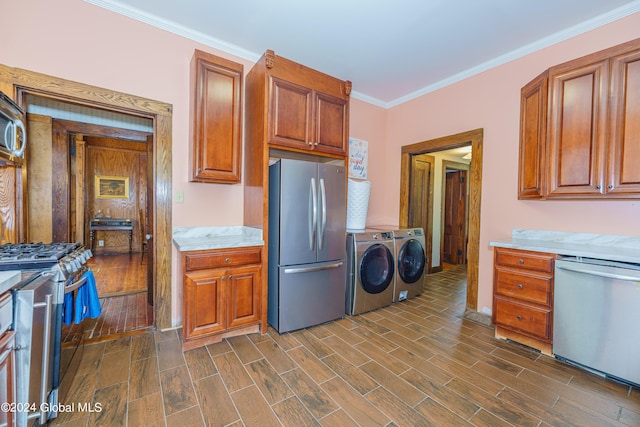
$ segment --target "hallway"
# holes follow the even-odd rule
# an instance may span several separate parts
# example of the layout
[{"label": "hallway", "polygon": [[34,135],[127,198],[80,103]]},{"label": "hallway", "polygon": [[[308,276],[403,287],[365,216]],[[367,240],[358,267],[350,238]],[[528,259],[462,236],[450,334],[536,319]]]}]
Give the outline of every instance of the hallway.
[{"label": "hallway", "polygon": [[62,342],[72,341],[72,337],[77,334],[83,334],[86,342],[112,339],[114,335],[119,335],[153,327],[153,307],[147,303],[146,262],[140,263],[140,254],[127,254],[105,255],[95,256],[88,261],[88,265],[94,274],[102,309],[100,317],[96,319],[86,319],[79,325],[72,324],[68,326],[63,326],[62,335]]}]

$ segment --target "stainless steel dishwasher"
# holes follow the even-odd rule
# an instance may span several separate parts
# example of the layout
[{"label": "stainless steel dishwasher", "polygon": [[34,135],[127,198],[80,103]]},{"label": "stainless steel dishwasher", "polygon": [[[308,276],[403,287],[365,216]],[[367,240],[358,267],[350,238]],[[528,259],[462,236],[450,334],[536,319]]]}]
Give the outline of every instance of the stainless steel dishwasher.
[{"label": "stainless steel dishwasher", "polygon": [[557,358],[580,365],[604,375],[640,386],[640,264],[625,263],[577,257],[562,257],[555,261],[553,352]]}]

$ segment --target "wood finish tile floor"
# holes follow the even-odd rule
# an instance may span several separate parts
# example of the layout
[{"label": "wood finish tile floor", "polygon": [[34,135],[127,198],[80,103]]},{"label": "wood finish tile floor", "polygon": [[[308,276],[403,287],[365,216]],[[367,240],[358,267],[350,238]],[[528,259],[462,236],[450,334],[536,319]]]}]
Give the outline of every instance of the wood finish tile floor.
[{"label": "wood finish tile floor", "polygon": [[[270,329],[266,335],[256,334],[231,338],[216,344],[182,353],[178,331],[150,332],[86,346],[84,356],[72,392],[62,403],[76,403],[75,411],[61,414],[52,424],[70,426],[404,426],[640,426],[640,390],[569,366],[525,347],[495,339],[493,328],[463,318],[466,286],[464,266],[429,276],[425,292],[419,297],[368,313],[281,335]],[[91,413],[77,409],[79,403],[101,404],[101,411]]]}]

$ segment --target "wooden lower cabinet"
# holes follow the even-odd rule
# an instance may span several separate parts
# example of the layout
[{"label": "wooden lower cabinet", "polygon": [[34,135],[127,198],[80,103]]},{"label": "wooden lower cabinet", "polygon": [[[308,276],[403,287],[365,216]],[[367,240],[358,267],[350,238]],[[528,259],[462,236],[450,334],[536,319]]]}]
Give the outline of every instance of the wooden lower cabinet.
[{"label": "wooden lower cabinet", "polygon": [[552,355],[553,307],[553,282],[554,262],[557,255],[553,254],[495,247],[494,252],[494,292],[493,321],[496,327],[496,337],[516,341],[539,350],[548,355]]},{"label": "wooden lower cabinet", "polygon": [[183,276],[183,351],[220,341],[226,337],[250,333],[259,332],[263,316],[262,303],[261,268],[262,247],[247,247],[241,248],[182,252]]}]

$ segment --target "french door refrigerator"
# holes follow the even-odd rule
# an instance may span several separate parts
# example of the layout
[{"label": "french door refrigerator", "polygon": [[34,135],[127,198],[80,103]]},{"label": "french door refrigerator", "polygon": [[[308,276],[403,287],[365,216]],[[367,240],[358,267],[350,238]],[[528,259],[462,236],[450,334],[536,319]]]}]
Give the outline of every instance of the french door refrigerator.
[{"label": "french door refrigerator", "polygon": [[280,159],[269,167],[268,292],[268,322],[280,333],[300,329],[343,317],[345,313],[346,272],[345,268],[346,246],[346,172],[344,166],[289,159]]}]

